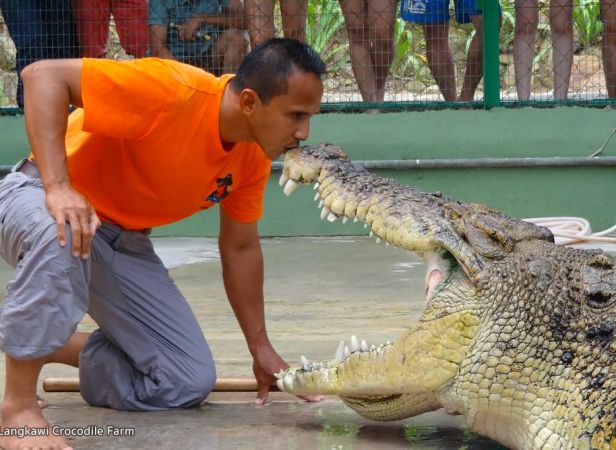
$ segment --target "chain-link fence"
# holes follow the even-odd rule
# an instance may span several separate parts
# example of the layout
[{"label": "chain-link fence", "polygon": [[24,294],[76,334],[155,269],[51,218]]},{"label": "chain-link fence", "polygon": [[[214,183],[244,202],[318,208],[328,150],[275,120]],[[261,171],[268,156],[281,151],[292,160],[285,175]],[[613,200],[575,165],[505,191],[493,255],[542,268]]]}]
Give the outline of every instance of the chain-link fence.
[{"label": "chain-link fence", "polygon": [[[147,56],[174,58],[217,73],[233,71],[250,47],[273,35],[304,39],[319,52],[328,65],[329,71],[325,84],[324,104],[331,107],[380,108],[455,106],[463,102],[481,106],[489,82],[495,84],[501,104],[553,104],[561,102],[580,104],[609,104],[616,95],[616,0],[502,0],[493,20],[500,22],[500,30],[484,38],[485,21],[481,5],[494,0],[413,0],[289,0],[197,0],[0,0],[3,20],[0,24],[0,106],[6,110],[21,104],[21,94],[16,73],[29,63],[38,59],[82,56],[120,59]],[[494,82],[482,77],[491,67],[484,67],[483,52],[497,46],[499,73]]]}]

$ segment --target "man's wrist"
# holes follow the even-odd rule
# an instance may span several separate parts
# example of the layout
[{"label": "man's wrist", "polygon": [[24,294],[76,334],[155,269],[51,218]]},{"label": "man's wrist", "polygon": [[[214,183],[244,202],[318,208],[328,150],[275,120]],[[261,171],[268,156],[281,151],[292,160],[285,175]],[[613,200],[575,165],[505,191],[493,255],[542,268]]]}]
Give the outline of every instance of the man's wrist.
[{"label": "man's wrist", "polygon": [[44,181],[44,186],[46,193],[57,191],[67,190],[68,189],[72,189],[72,186],[68,177],[64,178],[60,178],[48,181]]},{"label": "man's wrist", "polygon": [[272,346],[267,335],[264,331],[263,333],[257,336],[247,339],[247,344],[250,352],[253,357],[257,354],[261,348],[268,348]]},{"label": "man's wrist", "polygon": [[192,17],[191,17],[190,21],[194,23],[196,27],[194,28],[198,28],[200,27],[206,23],[206,17],[203,15],[197,15]]}]

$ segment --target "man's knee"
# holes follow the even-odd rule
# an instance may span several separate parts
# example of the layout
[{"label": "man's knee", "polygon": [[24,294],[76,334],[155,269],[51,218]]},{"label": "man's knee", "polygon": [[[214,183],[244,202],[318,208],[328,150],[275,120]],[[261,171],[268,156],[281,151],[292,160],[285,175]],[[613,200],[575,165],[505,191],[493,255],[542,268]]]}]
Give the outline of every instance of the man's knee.
[{"label": "man's knee", "polygon": [[226,47],[231,46],[238,49],[247,48],[248,42],[245,37],[243,32],[239,30],[233,29],[228,29],[221,34],[219,38],[222,44]]},{"label": "man's knee", "polygon": [[127,357],[125,353],[109,341],[101,331],[97,330],[91,336],[80,356],[81,393],[85,400],[93,406],[104,406],[122,410],[150,411],[187,408],[199,405],[213,389],[216,379],[215,367],[210,352],[205,350],[199,355],[167,355],[160,353],[151,357],[151,363],[147,365],[137,365]]},{"label": "man's knee", "polygon": [[153,380],[146,380],[144,384],[146,389],[138,389],[135,396],[145,404],[151,405],[155,408],[166,409],[180,409],[198,406],[209,394],[213,390],[216,380],[216,374],[213,362],[197,361],[191,359],[169,361],[165,366],[153,371]]},{"label": "man's knee", "polygon": [[[214,363],[211,361],[188,361],[189,367],[177,374],[176,370],[172,370],[176,378],[171,380],[175,386],[181,386],[182,394],[183,399],[179,400],[183,407],[188,407],[197,406],[213,391],[216,380],[216,372]],[[178,402],[178,399],[174,399],[173,402]]]}]

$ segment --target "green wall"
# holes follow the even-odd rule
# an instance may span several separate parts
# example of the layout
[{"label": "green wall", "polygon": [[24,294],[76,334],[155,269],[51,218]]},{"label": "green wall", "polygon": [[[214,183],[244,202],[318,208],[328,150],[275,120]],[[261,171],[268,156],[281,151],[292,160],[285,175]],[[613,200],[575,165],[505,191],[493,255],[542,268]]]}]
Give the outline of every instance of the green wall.
[{"label": "green wall", "polygon": [[[488,110],[459,110],[370,114],[323,114],[313,118],[310,143],[327,141],[343,146],[353,159],[442,159],[447,158],[587,156],[600,147],[616,126],[616,110],[579,108],[535,109],[498,109]],[[590,168],[448,169],[418,169],[403,171],[380,171],[381,175],[395,178],[402,182],[424,190],[439,190],[459,200],[481,202],[518,217],[530,217],[563,215],[587,217],[596,231],[616,223],[614,200],[616,189],[616,167]],[[310,189],[299,189],[288,199],[277,185],[278,172],[274,172],[267,191],[264,215],[260,228],[262,235],[296,235],[361,234],[366,233],[360,225],[345,225],[319,220],[319,213],[313,201],[314,192]],[[28,153],[22,117],[0,116],[0,164],[10,164]],[[209,211],[156,231],[157,235],[216,235],[218,214]],[[603,156],[616,156],[616,136],[605,147]]]}]

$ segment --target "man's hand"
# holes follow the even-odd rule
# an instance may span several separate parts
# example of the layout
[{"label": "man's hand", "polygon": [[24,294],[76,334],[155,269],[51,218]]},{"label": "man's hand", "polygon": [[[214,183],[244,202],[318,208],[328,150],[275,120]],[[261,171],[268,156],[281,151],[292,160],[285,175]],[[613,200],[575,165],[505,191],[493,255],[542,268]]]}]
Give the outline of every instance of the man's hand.
[{"label": "man's hand", "polygon": [[179,36],[180,40],[185,41],[191,41],[195,40],[196,32],[203,23],[203,19],[194,17],[183,23],[179,28]]},{"label": "man's hand", "polygon": [[[268,397],[270,386],[277,380],[273,374],[289,367],[287,363],[278,355],[271,345],[263,345],[254,351],[253,370],[254,374],[257,381],[258,389],[256,404],[261,405],[265,403]],[[323,400],[321,396],[298,396],[302,399],[311,402],[315,402]]]},{"label": "man's hand", "polygon": [[56,223],[58,240],[61,246],[66,245],[66,225],[67,221],[71,225],[72,247],[72,252],[75,257],[80,256],[85,259],[90,255],[91,242],[96,230],[101,224],[94,209],[83,195],[78,192],[68,184],[62,184],[47,188],[46,197],[46,205],[49,212]]}]

